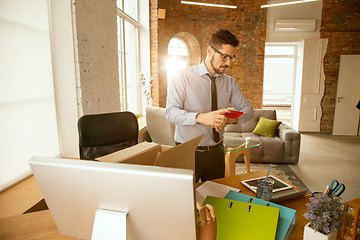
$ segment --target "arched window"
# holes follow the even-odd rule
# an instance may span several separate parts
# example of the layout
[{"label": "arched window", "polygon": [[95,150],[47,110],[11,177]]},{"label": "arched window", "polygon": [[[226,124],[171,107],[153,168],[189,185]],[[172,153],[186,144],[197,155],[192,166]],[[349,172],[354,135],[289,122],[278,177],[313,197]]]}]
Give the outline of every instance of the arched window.
[{"label": "arched window", "polygon": [[180,69],[189,66],[189,50],[187,44],[182,39],[178,38],[172,38],[169,43],[168,48],[167,72],[167,78],[169,83],[174,73]]}]

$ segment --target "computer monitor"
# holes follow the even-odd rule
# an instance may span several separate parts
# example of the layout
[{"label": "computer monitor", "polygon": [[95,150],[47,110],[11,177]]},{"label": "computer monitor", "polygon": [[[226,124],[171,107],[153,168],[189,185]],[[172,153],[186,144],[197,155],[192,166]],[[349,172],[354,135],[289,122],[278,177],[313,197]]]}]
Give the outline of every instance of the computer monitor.
[{"label": "computer monitor", "polygon": [[59,231],[63,235],[87,239],[91,238],[96,213],[98,209],[127,213],[126,222],[126,240],[167,240],[171,239],[188,240],[196,240],[196,223],[194,193],[194,174],[192,170],[140,165],[111,163],[70,159],[43,157],[33,157],[29,162],[33,173]]}]

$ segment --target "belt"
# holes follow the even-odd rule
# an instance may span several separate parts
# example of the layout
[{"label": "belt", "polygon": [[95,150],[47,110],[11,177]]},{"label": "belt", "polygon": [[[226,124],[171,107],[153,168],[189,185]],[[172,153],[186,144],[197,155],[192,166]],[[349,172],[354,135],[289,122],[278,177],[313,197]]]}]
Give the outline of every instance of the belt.
[{"label": "belt", "polygon": [[196,149],[196,151],[203,152],[208,151],[212,151],[212,150],[220,145],[222,145],[223,141],[220,141],[219,143],[213,146],[198,146]]},{"label": "belt", "polygon": [[[197,146],[196,151],[203,152],[207,151],[211,151],[215,148],[223,144],[223,141],[221,141],[217,144],[212,146]],[[182,143],[176,142],[176,145],[178,145]]]}]

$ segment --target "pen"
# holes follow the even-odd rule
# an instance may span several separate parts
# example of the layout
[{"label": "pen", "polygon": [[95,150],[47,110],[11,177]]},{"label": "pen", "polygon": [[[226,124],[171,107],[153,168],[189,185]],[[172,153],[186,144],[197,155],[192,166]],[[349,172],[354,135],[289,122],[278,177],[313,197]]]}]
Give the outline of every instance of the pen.
[{"label": "pen", "polygon": [[272,164],[271,163],[267,174],[265,180],[266,183],[271,169],[272,168]]},{"label": "pen", "polygon": [[328,190],[329,190],[329,186],[327,186],[325,191],[324,194],[327,194]]}]

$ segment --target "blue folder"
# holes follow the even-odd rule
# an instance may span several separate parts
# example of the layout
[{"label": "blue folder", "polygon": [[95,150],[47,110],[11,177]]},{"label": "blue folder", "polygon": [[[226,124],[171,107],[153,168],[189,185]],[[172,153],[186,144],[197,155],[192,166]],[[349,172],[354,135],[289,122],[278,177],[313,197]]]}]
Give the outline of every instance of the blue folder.
[{"label": "blue folder", "polygon": [[289,237],[296,223],[296,217],[297,211],[280,205],[250,196],[248,195],[233,191],[229,191],[227,195],[226,194],[225,199],[227,199],[244,202],[248,202],[252,197],[252,199],[251,203],[265,206],[267,205],[271,207],[279,208],[280,210],[277,231],[276,236],[276,240],[287,240]]}]

